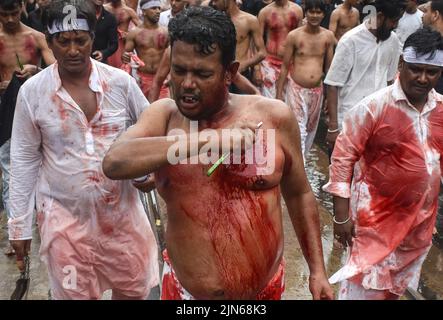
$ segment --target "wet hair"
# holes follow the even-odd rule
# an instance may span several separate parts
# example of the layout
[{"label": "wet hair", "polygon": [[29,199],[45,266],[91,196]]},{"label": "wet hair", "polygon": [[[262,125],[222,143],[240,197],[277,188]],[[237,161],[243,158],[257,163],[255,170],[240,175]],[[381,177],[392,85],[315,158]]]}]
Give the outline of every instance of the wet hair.
[{"label": "wet hair", "polygon": [[376,7],[377,13],[381,12],[386,18],[393,19],[401,18],[401,17],[405,10],[407,5],[407,1],[405,0],[376,0],[370,4]]},{"label": "wet hair", "polygon": [[[68,6],[73,6],[76,11],[76,17],[79,19],[86,19],[90,30],[91,37],[93,38],[96,24],[96,18],[95,7],[92,1],[88,0],[52,0],[43,13],[42,18],[43,25],[46,31],[48,26],[52,26],[54,22],[57,23],[62,23],[66,16],[70,15],[70,11],[63,13],[64,8]],[[53,35],[50,35],[47,31],[46,33],[48,40],[52,40]]]},{"label": "wet hair", "polygon": [[443,39],[440,33],[429,28],[430,27],[425,27],[419,29],[409,36],[405,41],[404,48],[410,47],[414,48],[418,56],[430,55],[430,59],[433,59],[435,55],[437,50],[443,50]]},{"label": "wet hair", "polygon": [[304,10],[306,12],[313,9],[319,9],[324,13],[326,13],[326,6],[324,0],[305,0]]},{"label": "wet hair", "polygon": [[197,45],[199,53],[205,55],[209,55],[214,53],[218,47],[221,51],[221,55],[222,63],[225,68],[229,66],[235,59],[236,49],[236,30],[230,18],[225,13],[210,7],[201,7],[191,6],[181,12],[175,17],[170,20],[168,27],[171,44],[171,49],[175,41],[182,41],[189,44]]},{"label": "wet hair", "polygon": [[14,10],[21,7],[23,3],[23,0],[1,0],[0,3],[0,8],[4,10]]},{"label": "wet hair", "polygon": [[437,11],[441,14],[443,14],[443,0],[432,0],[431,3],[431,10],[433,11]]}]

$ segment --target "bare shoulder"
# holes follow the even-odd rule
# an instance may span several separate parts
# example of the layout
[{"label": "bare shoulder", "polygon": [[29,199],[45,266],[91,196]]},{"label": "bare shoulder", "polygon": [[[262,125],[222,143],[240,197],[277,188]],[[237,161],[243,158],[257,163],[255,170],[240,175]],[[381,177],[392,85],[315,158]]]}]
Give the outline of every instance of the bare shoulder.
[{"label": "bare shoulder", "polygon": [[354,7],[353,7],[351,11],[353,15],[358,15],[359,17],[360,14],[358,9]]},{"label": "bare shoulder", "polygon": [[335,36],[333,32],[328,29],[321,27],[320,26],[321,31],[321,35],[327,39],[328,41],[333,40],[335,43]]},{"label": "bare shoulder", "polygon": [[266,97],[254,95],[236,95],[238,105],[242,107],[268,121],[272,124],[274,128],[280,128],[284,129],[291,116],[293,117],[293,113],[289,107],[283,102],[279,100],[266,98]]},{"label": "bare shoulder", "polygon": [[288,2],[289,6],[289,9],[292,11],[299,13],[303,13],[303,10],[301,6],[293,2]]},{"label": "bare shoulder", "polygon": [[146,115],[147,120],[151,122],[153,121],[157,121],[161,119],[168,119],[172,116],[171,115],[178,111],[178,109],[174,100],[168,98],[164,98],[156,101],[151,104],[150,105],[150,106],[142,113]]}]

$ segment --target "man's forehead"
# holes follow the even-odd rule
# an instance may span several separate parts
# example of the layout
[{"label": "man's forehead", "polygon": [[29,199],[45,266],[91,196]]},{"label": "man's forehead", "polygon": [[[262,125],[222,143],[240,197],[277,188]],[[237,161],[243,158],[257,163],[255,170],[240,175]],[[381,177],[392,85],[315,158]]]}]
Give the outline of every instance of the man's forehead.
[{"label": "man's forehead", "polygon": [[83,31],[77,30],[79,31],[72,30],[74,31],[69,31],[61,32],[57,33],[56,36],[59,39],[66,39],[77,38],[81,38],[90,37],[90,33],[87,31]]}]

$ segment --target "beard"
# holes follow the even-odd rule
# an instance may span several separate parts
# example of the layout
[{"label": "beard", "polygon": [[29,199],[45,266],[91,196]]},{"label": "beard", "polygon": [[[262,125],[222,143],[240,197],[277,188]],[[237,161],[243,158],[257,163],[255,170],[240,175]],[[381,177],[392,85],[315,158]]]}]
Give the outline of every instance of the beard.
[{"label": "beard", "polygon": [[390,37],[392,30],[388,28],[387,28],[385,23],[383,23],[383,25],[379,28],[377,29],[376,36],[378,41],[386,41]]}]

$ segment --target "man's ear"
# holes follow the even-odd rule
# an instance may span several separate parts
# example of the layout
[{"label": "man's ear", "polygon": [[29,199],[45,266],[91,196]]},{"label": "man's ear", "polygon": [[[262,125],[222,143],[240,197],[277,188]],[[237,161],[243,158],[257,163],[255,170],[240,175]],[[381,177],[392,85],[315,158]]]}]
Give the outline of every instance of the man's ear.
[{"label": "man's ear", "polygon": [[234,61],[227,67],[226,71],[226,75],[225,79],[226,83],[228,86],[231,85],[237,74],[240,64],[238,61]]},{"label": "man's ear", "polygon": [[438,10],[432,11],[431,9],[431,20],[434,24],[435,23],[440,19],[440,12]]},{"label": "man's ear", "polygon": [[399,60],[398,69],[400,72],[402,71],[404,67],[404,63],[405,63],[403,59],[403,55],[401,55]]}]

